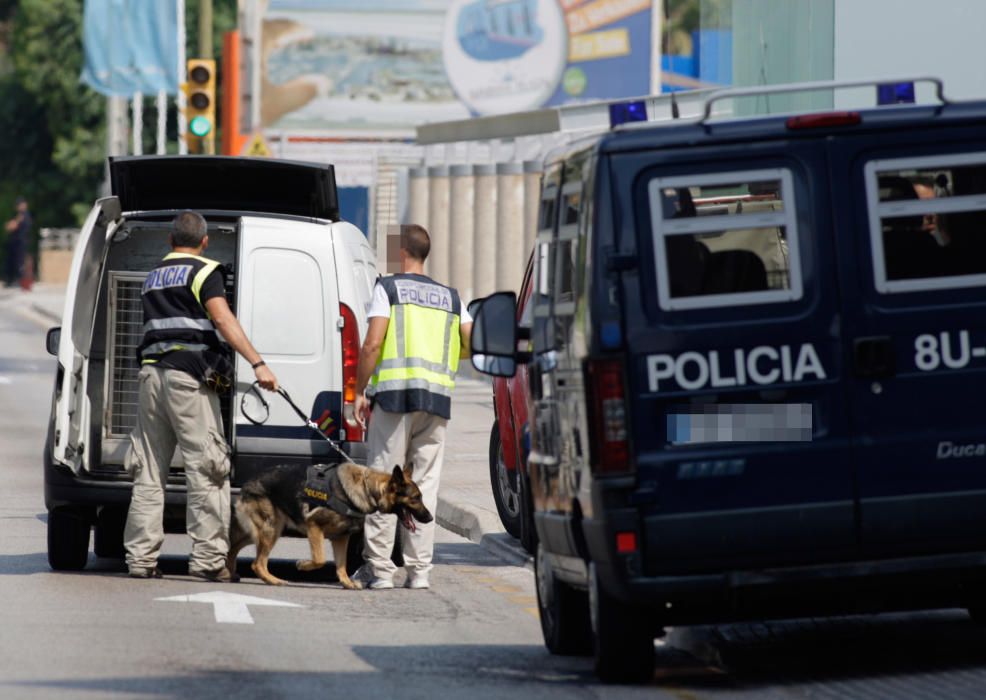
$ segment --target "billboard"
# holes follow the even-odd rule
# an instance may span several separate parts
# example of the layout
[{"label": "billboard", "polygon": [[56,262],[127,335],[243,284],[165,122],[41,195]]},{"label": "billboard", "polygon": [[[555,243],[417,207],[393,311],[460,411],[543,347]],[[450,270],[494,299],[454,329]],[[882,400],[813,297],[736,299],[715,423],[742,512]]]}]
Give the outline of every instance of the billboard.
[{"label": "billboard", "polygon": [[534,109],[573,102],[641,95],[651,92],[653,0],[352,0],[269,0],[263,15],[261,33],[261,120],[264,128],[295,132],[312,132],[343,137],[410,136],[417,124]]}]

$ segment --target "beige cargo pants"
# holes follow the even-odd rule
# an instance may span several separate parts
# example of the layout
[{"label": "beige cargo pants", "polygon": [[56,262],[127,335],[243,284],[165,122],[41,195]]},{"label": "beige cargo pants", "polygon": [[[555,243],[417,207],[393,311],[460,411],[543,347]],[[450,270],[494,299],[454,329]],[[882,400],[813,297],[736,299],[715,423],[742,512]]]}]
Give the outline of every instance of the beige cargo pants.
[{"label": "beige cargo pants", "polygon": [[[376,470],[390,473],[395,465],[413,464],[412,478],[422,492],[422,501],[432,514],[436,515],[440,474],[442,468],[447,420],[425,412],[393,413],[374,407],[369,425],[368,440],[368,466]],[[417,529],[413,533],[400,526],[395,515],[376,513],[366,516],[364,526],[364,558],[376,578],[391,580],[396,569],[391,557],[397,529],[401,531],[405,567],[410,576],[427,576],[432,567],[436,521],[425,524],[416,522]]]},{"label": "beige cargo pants", "polygon": [[130,571],[154,568],[164,539],[163,520],[166,487],[171,460],[177,444],[184,460],[187,491],[186,521],[188,533],[193,541],[188,570],[211,572],[223,568],[229,548],[230,502],[230,470],[229,449],[223,437],[218,395],[186,372],[145,365],[139,372],[139,411],[125,465],[135,482],[124,535],[126,561]]}]

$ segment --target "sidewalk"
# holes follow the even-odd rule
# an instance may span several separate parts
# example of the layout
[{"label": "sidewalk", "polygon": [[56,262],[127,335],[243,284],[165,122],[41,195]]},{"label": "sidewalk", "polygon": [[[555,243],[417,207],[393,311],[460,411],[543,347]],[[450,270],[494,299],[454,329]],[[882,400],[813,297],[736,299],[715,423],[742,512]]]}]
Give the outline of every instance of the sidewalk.
[{"label": "sidewalk", "polygon": [[[436,518],[440,525],[478,544],[513,563],[530,565],[531,558],[516,539],[506,533],[499,519],[491,489],[488,458],[489,436],[493,421],[493,400],[489,381],[473,372],[466,372],[471,376],[458,378],[453,398],[452,416],[447,433],[445,457]],[[31,292],[14,289],[0,288],[0,304],[16,306],[40,324],[50,328],[60,324],[64,303],[64,286],[37,284]]]}]

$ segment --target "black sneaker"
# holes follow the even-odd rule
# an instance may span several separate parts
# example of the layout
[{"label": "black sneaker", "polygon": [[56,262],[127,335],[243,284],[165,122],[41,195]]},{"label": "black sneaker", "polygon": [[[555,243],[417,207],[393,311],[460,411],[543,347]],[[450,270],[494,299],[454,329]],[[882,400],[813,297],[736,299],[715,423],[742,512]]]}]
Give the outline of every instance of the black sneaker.
[{"label": "black sneaker", "polygon": [[157,566],[152,568],[144,568],[130,569],[129,574],[130,578],[145,579],[159,579],[163,578],[163,574]]},{"label": "black sneaker", "polygon": [[194,578],[216,583],[230,583],[233,579],[226,566],[219,569],[210,571],[200,570],[190,570],[189,575]]}]

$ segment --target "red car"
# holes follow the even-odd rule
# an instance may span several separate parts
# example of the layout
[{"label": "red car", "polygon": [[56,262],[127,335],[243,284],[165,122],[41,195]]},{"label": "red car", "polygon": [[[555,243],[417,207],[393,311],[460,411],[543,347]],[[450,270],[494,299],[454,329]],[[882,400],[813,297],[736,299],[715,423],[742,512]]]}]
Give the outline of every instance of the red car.
[{"label": "red car", "polygon": [[[519,365],[516,374],[511,378],[493,377],[495,420],[491,430],[489,454],[491,485],[498,512],[505,529],[520,540],[525,549],[532,554],[536,553],[537,537],[533,522],[533,509],[526,467],[527,456],[530,450],[530,434],[528,428],[528,365]],[[529,259],[518,299],[518,326],[530,328],[532,324],[529,303],[534,289],[535,259],[533,253]]]}]

